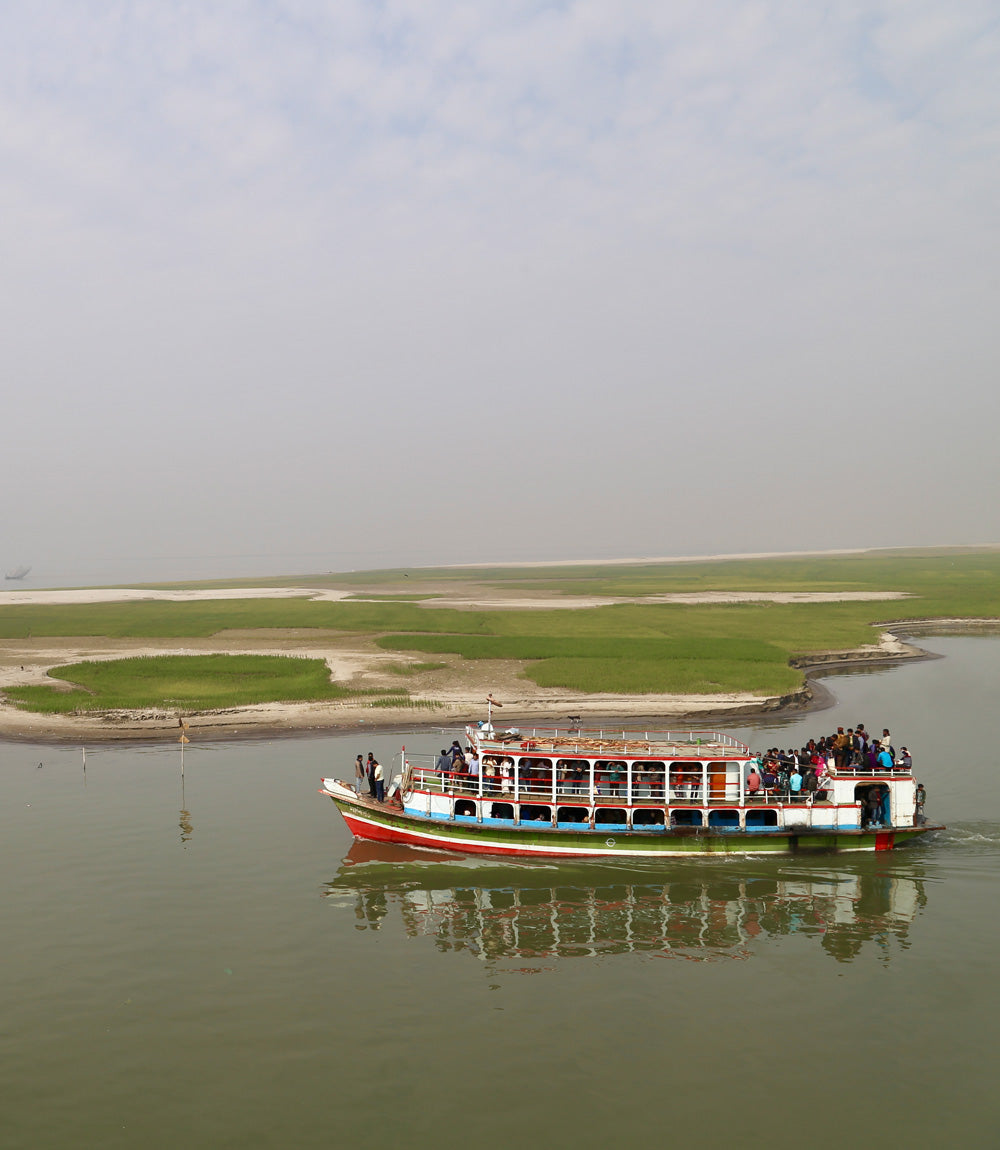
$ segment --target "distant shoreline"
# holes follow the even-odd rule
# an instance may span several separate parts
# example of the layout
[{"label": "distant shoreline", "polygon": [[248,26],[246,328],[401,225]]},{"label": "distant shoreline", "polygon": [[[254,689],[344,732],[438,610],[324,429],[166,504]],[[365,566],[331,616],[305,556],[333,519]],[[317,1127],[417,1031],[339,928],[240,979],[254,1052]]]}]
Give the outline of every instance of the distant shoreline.
[{"label": "distant shoreline", "polygon": [[[601,722],[704,729],[763,719],[783,719],[827,709],[836,704],[834,693],[818,680],[829,674],[878,666],[893,667],[942,657],[911,644],[901,644],[890,653],[876,649],[843,652],[797,661],[807,678],[801,689],[781,697],[633,695],[565,695],[557,697],[539,695],[505,703],[503,722],[522,727],[565,723],[568,714],[580,714],[587,725]],[[385,710],[355,703],[266,704],[208,712],[183,713],[191,743],[253,741],[350,733],[379,734],[405,730],[459,729],[484,716],[484,701],[471,698],[456,700],[430,717],[428,712],[404,708]],[[178,713],[152,712],[81,715],[43,715],[7,707],[0,708],[0,742],[63,746],[70,745],[94,747],[133,743],[161,744],[178,741]],[[970,620],[928,620],[901,625],[898,629],[940,633],[1000,630],[1000,618]]]}]

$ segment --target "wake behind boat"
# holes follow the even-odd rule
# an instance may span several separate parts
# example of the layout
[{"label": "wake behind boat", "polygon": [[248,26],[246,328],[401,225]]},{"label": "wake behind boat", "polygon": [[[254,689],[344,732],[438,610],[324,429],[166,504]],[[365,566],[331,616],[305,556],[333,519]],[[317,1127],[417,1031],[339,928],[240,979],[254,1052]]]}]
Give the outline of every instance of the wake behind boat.
[{"label": "wake behind boat", "polygon": [[889,850],[936,828],[922,819],[923,796],[909,766],[884,758],[881,764],[836,748],[809,790],[779,778],[744,743],[716,731],[613,731],[576,728],[495,731],[491,719],[465,728],[471,755],[441,756],[433,764],[415,765],[406,759],[385,803],[358,793],[346,782],[324,778],[321,793],[333,799],[356,839],[470,853],[522,857],[637,857]]}]

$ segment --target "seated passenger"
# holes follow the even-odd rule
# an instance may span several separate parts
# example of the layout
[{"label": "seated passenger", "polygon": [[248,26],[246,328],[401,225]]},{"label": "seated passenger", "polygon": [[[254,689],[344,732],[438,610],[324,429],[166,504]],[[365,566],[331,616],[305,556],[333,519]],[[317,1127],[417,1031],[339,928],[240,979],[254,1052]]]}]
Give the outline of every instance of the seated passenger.
[{"label": "seated passenger", "polygon": [[748,796],[756,796],[760,790],[762,782],[761,777],[757,770],[756,766],[752,766],[746,780],[746,792]]}]

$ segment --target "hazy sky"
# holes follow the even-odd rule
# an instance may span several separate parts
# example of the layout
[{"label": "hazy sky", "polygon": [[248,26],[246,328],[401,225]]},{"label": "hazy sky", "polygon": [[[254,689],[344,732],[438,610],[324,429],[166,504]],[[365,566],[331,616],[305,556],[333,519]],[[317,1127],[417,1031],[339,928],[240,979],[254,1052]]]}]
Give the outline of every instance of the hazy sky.
[{"label": "hazy sky", "polygon": [[0,369],[3,391],[0,564],[32,563],[38,573],[79,563],[170,563],[164,574],[259,573],[410,564],[1000,541],[997,346],[1000,323],[1000,14],[995,3],[936,0],[823,3],[374,0],[7,0],[0,8]]}]

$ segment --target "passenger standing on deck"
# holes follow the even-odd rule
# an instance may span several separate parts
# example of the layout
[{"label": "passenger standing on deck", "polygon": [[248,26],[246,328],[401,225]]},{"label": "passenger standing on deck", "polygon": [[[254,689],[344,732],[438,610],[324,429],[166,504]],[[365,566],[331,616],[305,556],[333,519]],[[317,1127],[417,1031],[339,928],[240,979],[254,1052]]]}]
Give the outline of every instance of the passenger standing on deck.
[{"label": "passenger standing on deck", "polygon": [[794,799],[798,797],[801,791],[803,782],[802,775],[800,774],[797,766],[794,766],[788,781],[788,788],[792,798]]},{"label": "passenger standing on deck", "polygon": [[442,749],[436,760],[436,770],[443,776],[449,773],[452,769],[452,759],[447,750]]},{"label": "passenger standing on deck", "polygon": [[385,798],[384,787],[384,773],[382,765],[376,760],[373,761],[373,777],[375,789],[375,797],[378,802],[383,803]]},{"label": "passenger standing on deck", "polygon": [[373,753],[369,751],[367,759],[366,770],[368,780],[370,797],[376,797],[376,789],[374,775],[374,769],[375,761]]},{"label": "passenger standing on deck", "polygon": [[355,765],[355,791],[360,797],[366,784],[366,773],[364,763],[363,755],[359,753],[356,758]]},{"label": "passenger standing on deck", "polygon": [[848,741],[847,737],[842,726],[838,726],[836,735],[833,742],[835,766],[839,769],[844,767],[846,758]]},{"label": "passenger standing on deck", "polygon": [[926,790],[923,784],[917,784],[915,795],[915,803],[914,826],[923,825],[926,821],[924,813],[924,807],[926,800]]}]

